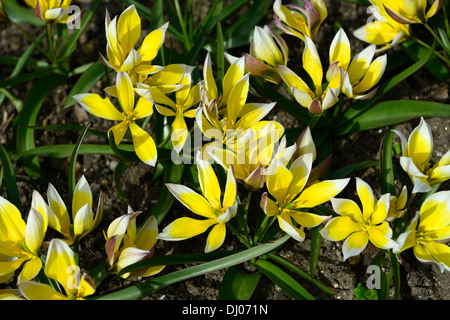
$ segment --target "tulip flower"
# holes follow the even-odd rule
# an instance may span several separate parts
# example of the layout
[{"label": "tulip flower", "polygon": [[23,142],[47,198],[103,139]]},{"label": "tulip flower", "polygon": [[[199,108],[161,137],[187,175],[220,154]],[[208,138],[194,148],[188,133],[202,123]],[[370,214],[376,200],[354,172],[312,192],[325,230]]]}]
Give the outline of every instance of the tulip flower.
[{"label": "tulip flower", "polygon": [[290,89],[292,94],[298,103],[302,106],[309,109],[312,114],[320,114],[325,110],[331,107],[337,103],[342,84],[342,73],[340,68],[330,68],[327,73],[328,84],[326,89],[322,91],[323,79],[323,71],[321,61],[314,43],[307,35],[305,38],[305,49],[302,58],[303,68],[309,75],[313,82],[314,88],[310,89],[304,80],[287,67],[279,65],[277,68],[283,80]]},{"label": "tulip flower", "polygon": [[389,211],[387,219],[388,221],[392,221],[396,219],[401,218],[404,214],[406,210],[405,208],[407,204],[408,196],[407,188],[408,187],[404,186],[401,191],[401,192],[398,196],[392,195],[390,197],[390,204]]},{"label": "tulip flower", "polygon": [[426,199],[421,206],[420,210],[412,220],[407,230],[399,236],[397,240],[398,246],[394,249],[394,253],[400,253],[412,247],[413,251],[418,260],[424,263],[434,263],[438,265],[443,273],[445,270],[450,271],[450,248],[444,241],[450,239],[450,210],[449,206],[450,200],[450,191],[441,191],[433,194]]},{"label": "tulip flower", "polygon": [[306,36],[315,41],[319,27],[328,15],[325,3],[321,0],[303,0],[304,8],[297,5],[289,5],[283,6],[280,0],[275,0],[273,7],[275,13],[274,18],[275,25],[284,33],[295,36],[304,41]]},{"label": "tulip flower", "polygon": [[261,121],[274,107],[276,103],[248,103],[247,100],[249,88],[249,73],[244,75],[245,67],[244,57],[239,58],[232,63],[225,74],[223,81],[223,92],[220,96],[216,85],[211,66],[211,60],[208,53],[205,61],[203,75],[204,79],[200,86],[201,103],[201,107],[196,110],[196,120],[199,127],[205,137],[221,141],[232,148],[236,141],[238,136],[244,134],[247,129]]},{"label": "tulip flower", "polygon": [[18,290],[14,289],[0,289],[0,300],[25,300],[20,296],[20,292]]},{"label": "tulip flower", "polygon": [[399,23],[406,24],[411,24],[418,23],[425,24],[429,18],[435,15],[443,4],[443,0],[435,0],[431,6],[428,11],[426,10],[428,2],[426,1],[392,1],[378,0],[381,5],[385,8],[387,14],[393,19]]},{"label": "tulip flower", "polygon": [[344,261],[350,257],[360,254],[366,247],[370,241],[374,246],[383,249],[392,249],[397,244],[391,239],[392,231],[386,219],[389,211],[390,201],[390,194],[383,194],[378,201],[374,196],[372,188],[365,182],[359,178],[356,178],[356,190],[363,209],[361,210],[357,203],[352,200],[346,199],[331,198],[331,202],[333,209],[339,216],[331,219],[320,232],[325,239],[332,241],[341,241],[345,239],[343,246],[343,251]]},{"label": "tulip flower", "polygon": [[152,258],[154,254],[156,241],[156,237],[158,233],[158,228],[155,216],[151,216],[139,230],[136,229],[136,217],[142,212],[134,212],[129,206],[128,213],[114,220],[109,226],[106,234],[107,240],[105,246],[108,258],[109,272],[119,274],[123,279],[127,278],[131,275],[145,277],[159,273],[165,266],[155,266],[141,270],[120,274],[121,270],[128,266],[141,261]]},{"label": "tulip flower", "polygon": [[59,292],[49,285],[32,281],[24,281],[18,283],[18,287],[22,295],[29,300],[82,300],[95,292],[95,286],[92,280],[87,274],[81,274],[81,271],[75,260],[75,254],[66,242],[56,238],[51,240],[47,254],[44,271],[47,277],[58,282],[64,292]]},{"label": "tulip flower", "polygon": [[132,70],[137,73],[148,74],[152,74],[161,71],[162,67],[152,65],[152,62],[156,57],[160,49],[164,42],[168,23],[166,23],[146,36],[138,50],[134,48],[141,35],[141,20],[134,5],[130,5],[119,17],[114,17],[112,21],[107,11],[105,21],[105,27],[107,42],[107,59],[100,54],[102,61],[109,67],[117,71],[128,72]]},{"label": "tulip flower", "polygon": [[[261,198],[261,207],[267,216],[271,217],[276,216],[281,229],[298,241],[303,241],[305,237],[304,227],[313,228],[330,217],[317,215],[306,211],[309,209],[324,203],[342,191],[348,183],[349,179],[343,179],[319,181],[309,186],[306,186],[311,172],[313,155],[312,152],[299,157],[291,163],[289,169],[278,159],[273,160],[267,170],[266,177],[266,184],[268,192],[264,192]],[[293,221],[299,224],[300,227],[296,226]]]},{"label": "tulip flower", "polygon": [[225,188],[223,195],[221,189],[218,179],[210,163],[200,158],[200,152],[197,152],[196,159],[199,179],[202,196],[184,185],[166,184],[170,192],[185,206],[191,211],[205,219],[198,220],[188,217],[179,218],[174,221],[164,228],[162,232],[156,238],[168,241],[176,241],[188,239],[203,233],[212,227],[207,238],[205,249],[206,253],[216,250],[223,244],[226,236],[226,223],[236,215],[237,207],[236,196],[237,198],[237,187],[235,177],[232,169],[228,170]]},{"label": "tulip flower", "polygon": [[141,96],[135,107],[135,90],[129,75],[123,72],[118,72],[116,80],[116,85],[117,95],[122,111],[117,110],[108,97],[103,99],[97,94],[78,94],[73,97],[84,109],[93,115],[106,119],[120,122],[109,129],[108,133],[113,132],[116,145],[120,144],[127,130],[130,129],[132,139],[135,151],[140,160],[146,164],[151,166],[155,166],[157,159],[157,149],[153,138],[136,123],[137,120],[147,117],[153,114],[153,102]]},{"label": "tulip flower", "polygon": [[402,146],[402,155],[400,159],[400,164],[403,169],[411,179],[414,185],[412,193],[423,193],[431,190],[431,185],[443,182],[450,179],[450,150],[437,162],[432,167],[430,160],[433,149],[433,138],[430,126],[424,120],[422,116],[419,125],[413,130],[408,139],[400,132],[396,130],[393,131],[400,137]]},{"label": "tulip flower", "polygon": [[188,68],[183,75],[179,83],[183,87],[175,92],[175,102],[161,92],[156,94],[150,90],[150,94],[156,103],[155,106],[159,113],[168,117],[176,116],[172,124],[172,133],[171,137],[174,149],[178,152],[182,149],[188,137],[188,131],[185,118],[194,118],[196,110],[191,108],[200,102],[200,93],[199,84],[193,85],[191,71],[192,73],[192,68]]},{"label": "tulip flower", "polygon": [[35,15],[44,21],[48,23],[66,23],[74,20],[79,17],[79,11],[69,16],[68,9],[71,3],[71,0],[56,1],[44,0],[25,0],[26,4],[35,9]]},{"label": "tulip flower", "polygon": [[277,65],[282,65],[286,66],[288,61],[289,51],[287,44],[279,34],[266,25],[262,28],[256,26],[250,44],[250,54],[245,54],[245,61],[246,65],[251,72],[251,75],[260,77],[276,84],[279,84],[282,80],[276,69]]},{"label": "tulip flower", "polygon": [[57,231],[64,236],[65,240],[69,245],[76,244],[84,237],[95,229],[99,224],[103,215],[103,197],[101,193],[100,195],[95,217],[93,211],[93,197],[91,189],[85,177],[83,175],[78,181],[75,187],[71,207],[71,217],[64,202],[55,187],[50,183],[47,190],[47,203],[42,199],[32,203],[32,208],[39,212],[48,216],[48,223],[51,228]]},{"label": "tulip flower", "polygon": [[344,72],[342,92],[350,98],[361,99],[371,98],[375,93],[377,89],[371,90],[380,80],[385,70],[387,62],[387,55],[380,56],[373,60],[375,54],[376,46],[372,45],[368,47],[359,53],[351,60],[350,42],[344,30],[340,29],[334,38],[330,47],[329,55],[330,65],[337,62],[337,66],[341,68]]},{"label": "tulip flower", "polygon": [[[45,213],[41,213],[33,209],[29,211],[26,223],[22,218],[20,211],[14,205],[4,198],[0,197],[0,278],[1,282],[5,282],[11,278],[16,270],[22,268],[17,281],[26,281],[35,277],[43,266],[40,257],[42,244],[48,225],[48,218]],[[41,196],[34,190],[32,197],[32,201],[40,201],[36,199]]]},{"label": "tulip flower", "polygon": [[410,29],[409,25],[400,23],[394,20],[386,11],[381,0],[369,0],[372,4],[369,9],[372,14],[370,21],[365,25],[354,31],[354,36],[360,40],[371,44],[384,46],[378,51],[385,51],[399,43],[407,40],[410,36]]},{"label": "tulip flower", "polygon": [[265,171],[267,167],[274,158],[278,158],[283,164],[287,165],[295,150],[296,146],[286,147],[286,138],[284,137],[279,141],[284,132],[284,129],[278,129],[273,122],[267,122],[262,127],[258,126],[254,126],[248,129],[244,135],[236,143],[237,148],[234,150],[222,147],[218,147],[213,144],[206,147],[206,150],[211,157],[227,171],[233,168],[236,179],[243,181],[247,190],[254,191],[263,187]]}]

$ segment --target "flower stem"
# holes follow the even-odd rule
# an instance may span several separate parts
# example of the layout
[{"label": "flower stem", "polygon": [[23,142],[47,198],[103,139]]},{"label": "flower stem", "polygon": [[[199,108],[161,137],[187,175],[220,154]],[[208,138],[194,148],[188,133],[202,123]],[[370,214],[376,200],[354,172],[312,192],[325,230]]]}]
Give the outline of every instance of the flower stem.
[{"label": "flower stem", "polygon": [[[447,58],[440,53],[436,51],[433,53],[444,62],[448,64],[450,64],[450,59]],[[424,47],[428,49],[429,49],[431,48],[432,47],[423,41],[417,38],[413,38],[415,41]]]},{"label": "flower stem", "polygon": [[446,52],[446,53],[450,55],[450,48],[449,48],[444,44],[440,38],[436,33],[433,28],[426,23],[425,26],[430,32],[436,40]]}]

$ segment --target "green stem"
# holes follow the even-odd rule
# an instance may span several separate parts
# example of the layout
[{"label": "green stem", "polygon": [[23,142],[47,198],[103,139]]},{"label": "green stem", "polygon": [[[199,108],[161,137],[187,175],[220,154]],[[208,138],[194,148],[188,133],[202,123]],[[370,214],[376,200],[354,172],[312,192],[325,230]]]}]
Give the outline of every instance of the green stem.
[{"label": "green stem", "polygon": [[253,192],[250,191],[248,194],[247,198],[247,202],[244,211],[244,229],[247,239],[249,239],[249,235],[248,218],[248,214],[250,205]]},{"label": "green stem", "polygon": [[[444,62],[448,64],[450,64],[450,59],[447,58],[437,51],[435,51],[434,54]],[[432,47],[423,41],[417,38],[413,38],[416,42],[428,49],[429,49],[431,48]]]},{"label": "green stem", "polygon": [[449,48],[444,44],[440,38],[436,33],[433,28],[426,23],[424,25],[430,32],[437,41],[446,52],[446,53],[450,55],[450,48]]},{"label": "green stem", "polygon": [[251,248],[252,246],[250,242],[238,232],[234,226],[232,226],[232,224],[228,222],[226,225],[236,236],[247,248]]},{"label": "green stem", "polygon": [[[261,224],[255,235],[253,243],[255,244],[259,242],[258,241],[264,237],[272,225],[276,218],[276,216],[271,217],[266,215],[265,216],[265,217]],[[269,221],[270,219],[270,223]]]},{"label": "green stem", "polygon": [[389,250],[393,272],[394,282],[394,286],[395,290],[394,297],[395,300],[399,300],[400,296],[400,267],[396,254],[394,254],[392,250]]},{"label": "green stem", "polygon": [[54,63],[55,62],[52,58],[36,41],[29,35],[25,29],[24,29],[18,24],[11,20],[10,19],[11,24],[12,24],[21,31],[28,40],[33,43],[38,50],[43,54],[45,55],[47,59]]},{"label": "green stem", "polygon": [[48,43],[50,54],[51,57],[53,58],[52,61],[57,61],[57,59],[54,46],[53,31],[52,24],[48,23],[47,24],[47,29]]}]

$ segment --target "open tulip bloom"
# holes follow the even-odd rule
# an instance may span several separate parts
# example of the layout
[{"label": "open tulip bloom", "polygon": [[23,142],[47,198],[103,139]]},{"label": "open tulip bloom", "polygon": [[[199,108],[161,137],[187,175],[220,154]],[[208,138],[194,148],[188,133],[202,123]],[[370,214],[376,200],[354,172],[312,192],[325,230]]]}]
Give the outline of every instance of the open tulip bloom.
[{"label": "open tulip bloom", "polygon": [[386,219],[389,211],[390,201],[390,194],[383,194],[378,201],[374,196],[372,188],[365,182],[359,178],[356,178],[356,190],[363,209],[361,210],[357,203],[349,199],[331,198],[333,210],[340,216],[331,219],[320,232],[325,239],[332,241],[340,241],[345,240],[343,244],[343,252],[344,260],[357,255],[363,251],[370,241],[375,246],[382,249],[391,249],[395,247],[396,243],[391,238],[393,233]]},{"label": "open tulip bloom", "polygon": [[319,27],[326,18],[328,13],[325,5],[322,0],[303,0],[304,8],[298,5],[289,4],[285,6],[281,4],[281,0],[275,0],[273,6],[274,14],[274,22],[278,29],[287,34],[295,36],[303,40],[308,37],[315,41]]},{"label": "open tulip bloom", "polygon": [[410,0],[402,1],[397,0],[393,1],[380,0],[386,11],[389,16],[393,19],[399,23],[406,24],[411,24],[418,23],[425,24],[427,20],[436,14],[442,5],[443,0],[435,0],[427,12],[428,1],[421,0],[419,1],[414,1]]},{"label": "open tulip bloom", "polygon": [[202,196],[184,185],[166,184],[169,190],[175,197],[178,200],[191,211],[205,219],[198,220],[188,217],[179,218],[174,221],[164,228],[162,232],[156,238],[168,241],[178,241],[188,239],[203,233],[212,227],[207,238],[205,252],[210,252],[215,250],[222,246],[226,236],[226,223],[236,215],[237,209],[237,185],[233,170],[228,170],[225,188],[223,195],[221,189],[218,179],[210,163],[200,158],[200,154],[198,151],[196,159],[198,170],[198,175]]},{"label": "open tulip bloom", "polygon": [[59,292],[49,285],[32,281],[23,281],[18,283],[20,292],[27,300],[82,300],[86,297],[92,295],[95,291],[95,285],[87,274],[82,274],[80,269],[75,260],[75,254],[66,242],[56,238],[51,240],[47,254],[44,271],[47,277],[56,281],[62,287],[63,291]]},{"label": "open tulip bloom", "polygon": [[109,97],[102,98],[97,94],[78,94],[73,97],[84,109],[93,115],[109,120],[119,121],[119,123],[110,128],[108,132],[114,133],[114,140],[116,145],[120,144],[128,129],[130,129],[132,139],[135,151],[140,160],[146,164],[151,166],[155,166],[157,159],[157,150],[156,145],[152,137],[135,122],[137,120],[151,116],[153,113],[153,102],[144,97],[140,96],[135,106],[135,98],[136,94],[130,77],[125,72],[118,72],[116,80],[116,90],[118,99],[121,107],[121,112],[113,105]]},{"label": "open tulip bloom", "polygon": [[103,195],[100,194],[95,216],[93,209],[93,197],[91,189],[85,177],[83,175],[78,181],[75,187],[71,207],[71,217],[64,202],[55,187],[50,183],[47,191],[47,203],[38,193],[32,202],[32,208],[37,211],[48,216],[48,223],[51,228],[57,231],[64,236],[66,242],[70,245],[76,244],[84,237],[95,229],[99,224],[103,215]]},{"label": "open tulip bloom", "polygon": [[376,88],[372,89],[380,80],[385,70],[387,62],[387,55],[382,55],[373,60],[376,49],[376,45],[371,45],[359,53],[351,60],[351,55],[350,42],[344,30],[340,29],[335,36],[330,47],[329,55],[330,65],[341,68],[344,72],[342,87],[342,91],[347,97],[358,99],[370,99],[376,92]]},{"label": "open tulip bloom", "polygon": [[[325,221],[328,217],[307,212],[308,209],[313,208],[328,201],[343,190],[348,183],[349,179],[342,179],[318,181],[308,186],[308,180],[311,172],[313,160],[313,154],[309,153],[300,156],[290,165],[289,170],[278,158],[273,160],[267,170],[265,178],[268,192],[263,193],[261,200],[261,207],[268,217],[276,216],[281,229],[298,241],[303,241],[305,237],[305,232],[301,229],[304,227],[312,228]],[[296,226],[294,221],[300,225],[300,227]]]},{"label": "open tulip bloom", "polygon": [[314,43],[307,35],[305,38],[305,48],[302,57],[302,64],[303,68],[312,79],[314,88],[310,88],[303,79],[286,66],[280,65],[276,67],[278,71],[294,97],[299,104],[304,107],[309,109],[312,114],[321,114],[325,110],[333,106],[338,102],[342,84],[342,73],[339,68],[333,68],[333,64],[328,70],[326,77],[329,83],[324,91],[322,88],[324,75],[321,61],[318,52]]},{"label": "open tulip bloom", "polygon": [[[372,3],[371,10],[372,14],[375,19],[372,21],[354,31],[354,36],[360,40],[371,44],[383,46],[379,51],[384,51],[389,49],[399,43],[406,40],[410,37],[410,26],[407,24],[400,23],[393,19],[387,12],[382,0],[368,0]],[[392,1],[388,3],[392,5]]]},{"label": "open tulip bloom", "polygon": [[[0,282],[3,283],[7,281],[13,276],[15,271],[22,267],[17,281],[26,281],[34,278],[41,270],[42,264],[40,257],[42,245],[48,224],[48,218],[44,211],[43,214],[33,209],[29,211],[26,223],[22,218],[20,211],[14,205],[0,195]],[[37,191],[33,191],[33,199],[37,196]]]},{"label": "open tulip bloom", "polygon": [[450,239],[450,191],[442,191],[434,193],[426,199],[421,206],[420,210],[411,221],[410,225],[404,233],[400,234],[397,240],[398,245],[394,250],[395,253],[400,253],[408,249],[413,248],[414,254],[418,260],[424,263],[434,263],[438,265],[443,273],[445,270],[450,271],[450,249],[448,245],[441,242]]},{"label": "open tulip bloom", "polygon": [[[113,273],[119,273],[128,266],[141,261],[152,258],[155,251],[156,237],[158,233],[158,228],[155,216],[151,216],[137,232],[136,225],[136,218],[141,212],[134,212],[129,206],[128,213],[112,221],[107,230],[106,235],[107,239],[105,247],[108,258],[109,271]],[[153,266],[142,270],[119,274],[123,278],[127,278],[131,275],[145,277],[156,274],[163,270],[164,266]]]},{"label": "open tulip bloom", "polygon": [[410,135],[408,139],[400,132],[396,130],[393,131],[401,138],[402,150],[402,156],[400,159],[400,164],[403,169],[410,177],[414,185],[412,193],[422,193],[430,191],[432,185],[443,182],[450,179],[450,150],[437,162],[432,167],[430,160],[433,149],[433,138],[430,126],[422,117],[419,124]]}]

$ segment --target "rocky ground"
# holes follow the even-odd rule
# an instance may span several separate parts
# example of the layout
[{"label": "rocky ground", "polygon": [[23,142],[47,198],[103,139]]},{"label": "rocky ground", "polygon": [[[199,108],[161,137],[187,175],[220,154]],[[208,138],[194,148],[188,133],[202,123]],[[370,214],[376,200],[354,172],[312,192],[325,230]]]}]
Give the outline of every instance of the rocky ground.
[{"label": "rocky ground", "polygon": [[[83,240],[80,252],[85,252],[81,259],[85,269],[89,270],[104,259],[104,240],[102,232],[114,218],[125,213],[128,204],[135,209],[150,213],[155,204],[162,186],[151,182],[154,169],[140,163],[133,164],[126,172],[121,181],[124,194],[130,198],[128,202],[120,201],[116,195],[113,174],[118,159],[112,156],[89,155],[80,157],[80,171],[89,181],[95,197],[103,190],[105,197],[105,216],[96,233]],[[343,263],[342,244],[323,240],[316,277],[321,282],[340,291],[336,296],[328,296],[304,280],[298,279],[317,299],[354,300],[353,289],[360,283],[365,284],[369,276],[367,269],[379,249],[370,246],[359,256]],[[411,252],[407,251],[400,257],[402,281],[401,298],[407,300],[445,300],[450,298],[450,277],[433,265],[419,263]],[[365,160],[378,160],[380,145],[387,128],[381,128],[349,135],[334,141],[334,169]],[[185,299],[194,300],[216,300],[225,270],[221,270],[164,288],[146,299],[175,300]],[[426,71],[420,70],[390,93],[387,99],[422,99],[449,103],[448,84],[437,80]],[[338,21],[345,28],[348,35],[367,20],[366,8],[338,0],[331,0],[326,3],[330,14],[321,30],[322,34],[319,44],[323,52],[331,40],[328,36]],[[29,206],[31,190],[37,186],[45,190],[48,182],[54,184],[64,197],[67,184],[67,159],[57,160],[41,159],[44,170],[44,179],[31,184],[18,166],[17,176],[24,208]],[[73,63],[96,61],[98,51],[103,51],[105,47],[103,18],[106,5],[113,14],[121,12],[114,2],[101,5],[91,25],[83,37]],[[78,105],[64,111],[60,109],[70,88],[62,85],[48,98],[38,119],[39,124],[83,123],[90,118]],[[13,26],[1,25],[0,34],[0,56],[18,56],[27,45],[27,41]],[[279,254],[309,273],[310,237],[307,232],[306,240],[300,243],[290,239]],[[435,147],[433,160],[438,159],[450,148],[450,119],[427,119],[433,131]],[[162,255],[171,250],[175,253],[203,253],[205,237],[200,236],[190,240],[174,243],[158,243],[157,253]],[[260,300],[289,300],[289,296],[267,278],[263,277],[252,298]],[[43,131],[36,134],[36,145],[40,145],[75,142],[79,134],[61,131]],[[11,139],[12,125],[15,109],[7,102],[0,111],[0,141],[3,145]],[[300,128],[299,123],[277,105],[269,116],[289,128]],[[379,173],[376,167],[356,172],[353,176],[359,176],[372,184],[375,191],[379,193]],[[118,290],[131,284],[135,281],[114,279],[98,289],[99,292]],[[159,229],[186,212],[176,201]],[[14,89],[16,96],[24,97],[33,84],[29,82]],[[418,123],[418,119],[396,127],[407,135]],[[107,130],[110,124],[97,119],[92,120],[92,129]],[[221,250],[233,250],[239,245],[230,235]],[[11,71],[10,67],[0,66],[2,81]],[[100,92],[105,83],[99,83],[91,92]],[[259,208],[259,198],[254,196],[252,207]],[[87,135],[85,142],[96,142],[98,138]],[[293,58],[300,52],[298,48],[290,47]],[[354,47],[361,49],[363,45],[353,38]],[[163,273],[169,272],[184,266],[166,268]],[[441,190],[450,190],[450,184],[442,184]],[[351,189],[345,196],[356,197]],[[30,29],[30,33],[38,35],[41,31]],[[251,266],[246,265],[248,272],[254,272]]]}]

